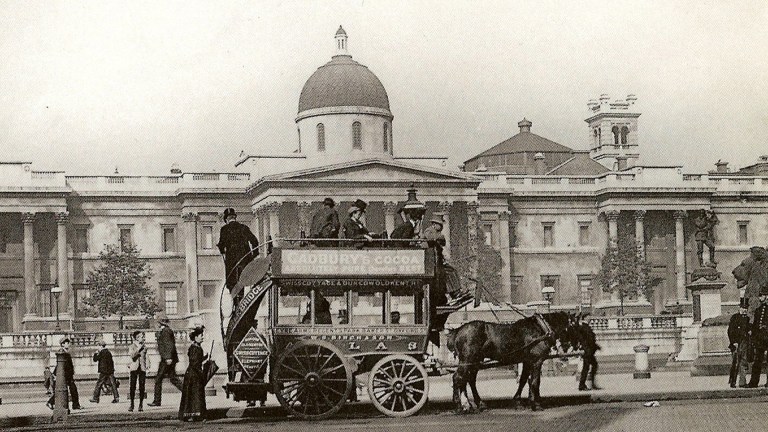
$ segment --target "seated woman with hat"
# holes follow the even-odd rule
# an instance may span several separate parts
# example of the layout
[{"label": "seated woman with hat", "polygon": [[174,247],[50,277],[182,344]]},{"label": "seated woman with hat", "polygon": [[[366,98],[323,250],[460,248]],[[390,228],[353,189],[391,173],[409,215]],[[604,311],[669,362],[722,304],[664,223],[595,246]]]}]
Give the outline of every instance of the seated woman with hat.
[{"label": "seated woman with hat", "polygon": [[[349,239],[358,239],[368,241],[373,240],[376,236],[368,231],[361,218],[365,210],[366,204],[364,201],[358,199],[355,204],[348,209],[348,217],[345,221],[342,227],[343,237]],[[355,243],[356,247],[361,248],[364,244],[363,242]]]}]

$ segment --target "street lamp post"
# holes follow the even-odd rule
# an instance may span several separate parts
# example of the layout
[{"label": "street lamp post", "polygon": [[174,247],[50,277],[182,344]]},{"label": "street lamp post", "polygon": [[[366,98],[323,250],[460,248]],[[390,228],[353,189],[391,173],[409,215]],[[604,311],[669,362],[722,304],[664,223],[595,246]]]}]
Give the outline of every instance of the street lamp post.
[{"label": "street lamp post", "polygon": [[56,316],[56,330],[60,330],[59,313],[59,298],[62,292],[62,288],[58,286],[56,286],[51,288],[50,292],[54,295],[55,300]]},{"label": "street lamp post", "polygon": [[541,292],[545,301],[547,301],[547,312],[550,312],[551,304],[551,302],[554,296],[555,292],[555,291],[554,287],[550,286],[546,286],[542,288]]}]

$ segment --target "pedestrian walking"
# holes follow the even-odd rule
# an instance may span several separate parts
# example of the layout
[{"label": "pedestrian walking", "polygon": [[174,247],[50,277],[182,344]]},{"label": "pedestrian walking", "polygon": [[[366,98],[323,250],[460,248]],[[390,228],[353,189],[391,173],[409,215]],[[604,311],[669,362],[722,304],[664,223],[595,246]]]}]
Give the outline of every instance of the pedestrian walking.
[{"label": "pedestrian walking", "polygon": [[259,243],[257,238],[246,225],[237,222],[237,216],[233,208],[227,208],[224,212],[224,220],[225,224],[221,227],[219,241],[217,245],[224,258],[225,266],[225,278],[227,288],[232,291],[238,280],[243,269],[254,259],[259,255],[258,251]]},{"label": "pedestrian walking", "polygon": [[143,403],[146,393],[145,389],[146,373],[148,369],[147,350],[145,343],[145,333],[137,330],[132,333],[133,342],[129,347],[128,353],[131,361],[129,364],[130,377],[129,382],[129,391],[130,405],[128,411],[133,413],[134,409],[135,395],[137,385],[138,383],[139,399],[138,411],[143,411]]},{"label": "pedestrian walking", "polygon": [[[59,352],[64,356],[64,364],[63,371],[69,395],[69,399],[72,403],[72,409],[77,410],[82,409],[79,400],[78,390],[74,378],[74,367],[70,352],[71,341],[67,336],[61,339],[60,344],[61,348]],[[53,394],[48,401],[46,405],[53,410],[55,406],[56,385],[62,384],[54,381],[53,390]],[[58,372],[58,362],[57,366],[54,370],[54,377]]]},{"label": "pedestrian walking", "polygon": [[[338,238],[340,227],[340,223],[337,211],[335,209],[335,203],[332,198],[326,197],[323,202],[323,208],[314,214],[312,219],[310,231],[310,238],[323,239],[334,239]],[[321,247],[331,247],[335,246],[337,242],[331,241],[316,241],[315,244]]]},{"label": "pedestrian walking", "polygon": [[160,330],[157,336],[158,349],[161,359],[155,380],[154,395],[154,400],[147,405],[153,407],[161,406],[162,398],[162,384],[165,377],[167,376],[172,384],[181,390],[182,386],[181,380],[176,376],[175,367],[178,362],[178,356],[175,343],[175,336],[172,329],[169,328],[170,320],[166,317],[162,317],[159,321]]},{"label": "pedestrian walking", "polygon": [[742,349],[742,344],[747,343],[750,320],[747,313],[748,307],[748,298],[742,298],[740,302],[740,307],[738,312],[731,317],[727,331],[729,342],[729,346],[732,356],[732,360],[729,377],[729,383],[730,387],[735,388],[737,384],[737,377],[739,387],[745,387],[746,383],[746,378],[747,360],[744,355],[744,349]]},{"label": "pedestrian walking", "polygon": [[119,403],[119,396],[117,382],[114,375],[114,364],[112,355],[110,351],[106,346],[106,342],[101,339],[100,344],[101,348],[93,355],[93,361],[98,363],[98,368],[99,376],[94,391],[93,396],[90,400],[90,402],[99,404],[99,401],[102,387],[106,382],[111,386],[113,398],[112,403]]},{"label": "pedestrian walking", "polygon": [[204,354],[201,344],[204,339],[204,327],[201,326],[194,329],[190,334],[190,338],[192,342],[188,350],[189,361],[187,370],[184,376],[179,413],[179,420],[184,421],[199,421],[204,419],[206,411],[205,390],[206,378],[203,373],[203,363],[209,356]]},{"label": "pedestrian walking", "polygon": [[50,366],[46,366],[43,373],[44,383],[43,383],[46,390],[46,395],[50,395],[52,394],[52,390],[54,383],[54,378],[53,374],[50,369]]}]

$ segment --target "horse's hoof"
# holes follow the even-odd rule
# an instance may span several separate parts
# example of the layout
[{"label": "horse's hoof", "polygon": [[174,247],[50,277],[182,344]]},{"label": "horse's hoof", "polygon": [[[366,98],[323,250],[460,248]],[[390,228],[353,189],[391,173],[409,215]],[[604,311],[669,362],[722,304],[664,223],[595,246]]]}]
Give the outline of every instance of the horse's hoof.
[{"label": "horse's hoof", "polygon": [[584,386],[579,386],[578,390],[581,391],[588,391],[589,389],[588,387]]},{"label": "horse's hoof", "polygon": [[537,403],[535,403],[531,406],[531,410],[534,411],[539,411],[543,409],[541,405]]},{"label": "horse's hoof", "polygon": [[484,402],[480,402],[477,408],[478,412],[482,412],[487,410],[488,409],[486,404]]}]

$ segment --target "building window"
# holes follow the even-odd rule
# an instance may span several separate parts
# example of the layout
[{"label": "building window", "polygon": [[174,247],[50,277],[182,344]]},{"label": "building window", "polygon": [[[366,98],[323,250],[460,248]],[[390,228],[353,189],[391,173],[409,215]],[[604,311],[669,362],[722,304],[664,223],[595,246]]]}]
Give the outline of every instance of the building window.
[{"label": "building window", "polygon": [[554,296],[552,297],[551,304],[561,304],[560,298],[561,296],[559,283],[560,279],[560,275],[541,275],[541,288],[550,287],[554,288]]},{"label": "building window", "polygon": [[72,247],[74,253],[88,253],[88,226],[76,226],[74,229],[74,239]]},{"label": "building window", "polygon": [[577,275],[578,283],[578,287],[580,295],[580,307],[583,309],[587,309],[591,308],[592,304],[592,294],[593,290],[592,283],[593,275]]},{"label": "building window", "polygon": [[627,126],[623,126],[621,129],[621,143],[622,145],[626,145],[627,143],[627,138],[629,133],[629,129]]},{"label": "building window", "polygon": [[484,241],[487,247],[488,246],[493,246],[494,242],[493,230],[493,226],[491,223],[487,223],[482,225],[482,228],[484,237]]},{"label": "building window", "polygon": [[353,138],[353,149],[363,150],[362,149],[361,124],[362,123],[355,121],[352,126]]},{"label": "building window", "polygon": [[213,249],[214,242],[213,235],[214,235],[213,230],[214,227],[211,225],[202,225],[202,239],[201,243],[202,245],[202,249],[207,250]]},{"label": "building window", "polygon": [[162,252],[176,252],[177,249],[176,244],[176,226],[164,225],[162,228]]},{"label": "building window", "polygon": [[738,221],[738,230],[739,244],[743,245],[748,244],[749,240],[748,235],[748,221]]},{"label": "building window", "polygon": [[119,240],[120,246],[122,250],[126,250],[130,248],[133,244],[132,233],[132,225],[119,225]]},{"label": "building window", "polygon": [[388,152],[389,150],[389,124],[385,122],[383,126],[383,148],[384,152]]},{"label": "building window", "polygon": [[620,142],[620,130],[618,126],[613,126],[612,128],[612,132],[614,140],[614,145],[618,146]]},{"label": "building window", "polygon": [[168,315],[176,315],[178,312],[178,293],[179,283],[160,283],[163,294],[164,304],[164,312]]},{"label": "building window", "polygon": [[579,222],[579,246],[588,246],[590,243],[590,222]]},{"label": "building window", "polygon": [[317,125],[317,150],[320,151],[325,151],[326,147],[325,140],[325,131],[324,124],[320,123],[318,124]]},{"label": "building window", "polygon": [[554,247],[554,222],[546,222],[542,224],[543,228],[543,247]]}]

